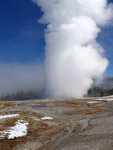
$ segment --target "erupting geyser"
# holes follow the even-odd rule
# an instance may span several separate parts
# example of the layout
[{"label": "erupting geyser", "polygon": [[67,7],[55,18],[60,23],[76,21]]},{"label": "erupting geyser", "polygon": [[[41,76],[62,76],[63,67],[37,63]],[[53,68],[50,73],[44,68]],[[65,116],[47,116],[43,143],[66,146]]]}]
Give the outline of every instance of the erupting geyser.
[{"label": "erupting geyser", "polygon": [[106,26],[110,24],[113,17],[113,4],[108,2],[107,0],[30,0],[35,3],[40,7],[43,14],[42,18],[38,21],[41,23],[47,24],[47,28],[45,30],[45,39],[46,43],[45,50],[45,64],[43,65],[35,63],[31,64],[12,64],[0,63],[0,98],[5,96],[10,95],[21,92],[21,91],[26,93],[31,91],[37,93],[43,93],[44,89],[47,97],[56,98],[74,98],[81,97],[85,95],[92,85],[95,79],[102,79],[104,73],[108,65],[108,60],[104,57],[103,53],[104,51],[100,44],[97,42],[97,38],[102,26]]},{"label": "erupting geyser", "polygon": [[103,55],[103,49],[96,40],[99,32],[100,32],[100,26],[104,26],[109,24],[112,17],[113,11],[113,4],[108,4],[106,0],[31,0],[41,7],[42,12],[44,13],[42,18],[40,19],[40,23],[48,24],[45,30],[46,50],[46,58],[45,62],[46,74],[46,92],[47,96],[52,97],[62,98],[75,97],[80,97],[86,94],[88,90],[91,86],[93,82],[93,79],[101,78],[106,69],[108,63],[107,59]]}]

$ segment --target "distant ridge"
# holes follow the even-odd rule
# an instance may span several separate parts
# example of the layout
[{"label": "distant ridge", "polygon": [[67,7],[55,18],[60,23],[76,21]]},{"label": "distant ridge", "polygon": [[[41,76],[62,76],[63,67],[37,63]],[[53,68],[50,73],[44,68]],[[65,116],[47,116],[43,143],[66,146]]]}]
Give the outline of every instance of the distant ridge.
[{"label": "distant ridge", "polygon": [[88,92],[87,96],[95,96],[93,97],[102,96],[106,96],[113,95],[113,77],[109,78],[102,79],[104,80],[102,82],[97,84],[97,83],[92,86],[92,87]]}]

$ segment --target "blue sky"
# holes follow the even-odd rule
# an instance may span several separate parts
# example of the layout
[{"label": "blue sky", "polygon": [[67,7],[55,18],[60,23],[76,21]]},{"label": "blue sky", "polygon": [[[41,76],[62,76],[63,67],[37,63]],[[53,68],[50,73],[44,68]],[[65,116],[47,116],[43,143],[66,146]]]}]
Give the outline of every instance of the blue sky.
[{"label": "blue sky", "polygon": [[[0,61],[2,62],[6,62],[10,63],[15,62],[26,63],[35,62],[39,61],[43,63],[44,61],[44,45],[45,47],[44,38],[44,31],[45,25],[39,24],[37,23],[37,19],[42,15],[39,8],[29,0],[0,0]],[[99,43],[105,48],[105,56],[109,59],[110,63],[106,73],[107,76],[113,76],[113,30],[113,26],[109,26],[111,27],[104,28],[100,34],[98,38]],[[109,0],[112,1],[113,1],[113,0]]]},{"label": "blue sky", "polygon": [[39,60],[39,58],[42,62],[44,58],[44,37],[43,39],[44,31],[44,25],[39,24],[37,23],[37,19],[40,18],[41,14],[41,13],[37,6],[34,4],[29,0],[0,0],[0,61],[15,62],[23,62],[21,63],[27,62],[31,62]]}]

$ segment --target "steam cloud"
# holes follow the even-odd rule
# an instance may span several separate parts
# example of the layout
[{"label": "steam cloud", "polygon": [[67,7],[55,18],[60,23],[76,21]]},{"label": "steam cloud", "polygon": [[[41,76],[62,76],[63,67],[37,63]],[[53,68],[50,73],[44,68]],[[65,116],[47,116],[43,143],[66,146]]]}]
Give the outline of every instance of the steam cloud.
[{"label": "steam cloud", "polygon": [[93,79],[101,78],[107,67],[108,63],[107,59],[103,55],[103,48],[97,43],[96,39],[100,31],[100,26],[104,26],[110,23],[112,17],[113,11],[113,4],[108,4],[106,0],[31,0],[39,6],[44,14],[40,20],[40,23],[48,24],[45,31],[46,49],[46,59],[45,63],[46,73],[46,92],[47,96],[52,97],[79,97],[85,95],[93,83]]},{"label": "steam cloud", "polygon": [[23,92],[32,91],[39,91],[45,88],[46,90],[46,96],[50,97],[59,98],[67,98],[80,97],[85,95],[93,83],[93,79],[101,79],[105,71],[108,64],[108,60],[102,55],[104,51],[100,44],[96,40],[98,35],[100,31],[100,27],[110,24],[110,20],[112,19],[113,9],[113,4],[108,4],[106,0],[31,0],[35,3],[40,7],[43,13],[40,23],[48,24],[45,30],[46,52],[45,66],[34,64],[6,64],[0,63],[0,96],[8,94],[12,94],[18,92],[25,91]]},{"label": "steam cloud", "polygon": [[38,92],[42,91],[45,85],[44,74],[44,67],[42,65],[32,64],[12,64],[0,63],[0,97],[4,97],[5,96],[15,94],[21,92],[26,92],[24,93],[31,92]]}]

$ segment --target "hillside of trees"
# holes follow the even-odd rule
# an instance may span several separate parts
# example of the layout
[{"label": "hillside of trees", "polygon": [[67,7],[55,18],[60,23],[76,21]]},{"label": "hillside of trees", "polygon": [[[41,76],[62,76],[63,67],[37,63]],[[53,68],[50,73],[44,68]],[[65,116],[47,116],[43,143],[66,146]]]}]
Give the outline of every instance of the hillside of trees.
[{"label": "hillside of trees", "polygon": [[106,96],[113,95],[113,78],[106,78],[99,84],[94,84],[92,87],[88,92],[87,96],[99,97],[100,96]]},{"label": "hillside of trees", "polygon": [[18,92],[14,94],[8,94],[1,97],[0,96],[0,100],[10,100],[8,101],[13,100],[25,100],[32,99],[41,98],[43,94],[42,93],[41,91],[40,93],[38,92],[39,93],[31,91],[27,92],[20,91],[22,92]]}]

